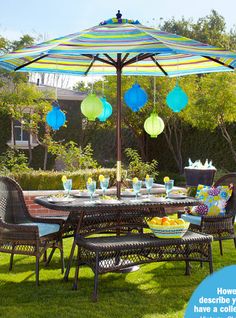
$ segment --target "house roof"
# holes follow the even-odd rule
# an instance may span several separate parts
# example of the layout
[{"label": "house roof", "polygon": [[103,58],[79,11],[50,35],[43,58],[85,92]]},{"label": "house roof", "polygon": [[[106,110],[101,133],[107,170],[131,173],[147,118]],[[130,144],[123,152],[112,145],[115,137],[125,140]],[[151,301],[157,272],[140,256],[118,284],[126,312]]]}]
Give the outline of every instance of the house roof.
[{"label": "house roof", "polygon": [[[58,87],[57,90],[57,99],[60,100],[75,100],[82,101],[87,95],[86,93],[78,92],[77,92],[73,90],[61,88]],[[38,88],[43,91],[48,91],[52,90],[55,91],[56,89],[57,88],[52,86],[46,85],[40,85],[42,84],[38,85]]]}]

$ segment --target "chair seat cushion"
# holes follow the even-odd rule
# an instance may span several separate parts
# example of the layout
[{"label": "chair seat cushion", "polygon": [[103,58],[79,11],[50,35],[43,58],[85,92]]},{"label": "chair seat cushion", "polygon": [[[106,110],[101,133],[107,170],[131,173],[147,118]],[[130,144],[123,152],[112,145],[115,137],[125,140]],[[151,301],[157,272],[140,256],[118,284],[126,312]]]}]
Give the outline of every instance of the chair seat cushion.
[{"label": "chair seat cushion", "polygon": [[185,220],[183,221],[190,222],[191,224],[198,225],[200,226],[201,222],[201,216],[195,216],[187,214],[183,214],[182,213],[181,218]]},{"label": "chair seat cushion", "polygon": [[33,223],[22,223],[18,225],[36,226],[38,227],[39,231],[39,235],[40,237],[48,235],[54,233],[58,232],[60,228],[60,225],[58,224],[42,223],[35,223],[31,222]]}]

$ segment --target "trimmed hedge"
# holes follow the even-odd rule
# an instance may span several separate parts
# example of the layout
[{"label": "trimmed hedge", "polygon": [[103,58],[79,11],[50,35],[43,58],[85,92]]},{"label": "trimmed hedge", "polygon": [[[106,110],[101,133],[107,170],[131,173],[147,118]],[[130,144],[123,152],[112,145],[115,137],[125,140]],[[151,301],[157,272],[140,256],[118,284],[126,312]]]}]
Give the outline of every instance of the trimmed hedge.
[{"label": "trimmed hedge", "polygon": [[61,179],[63,175],[65,175],[72,180],[72,189],[86,189],[86,182],[89,177],[92,177],[99,185],[98,180],[100,174],[105,176],[109,176],[110,180],[110,186],[115,185],[116,179],[116,169],[110,169],[102,168],[100,169],[95,169],[79,170],[75,172],[61,171],[47,171],[35,170],[27,172],[13,173],[7,175],[12,178],[18,182],[21,186],[23,190],[62,190],[63,188]]}]

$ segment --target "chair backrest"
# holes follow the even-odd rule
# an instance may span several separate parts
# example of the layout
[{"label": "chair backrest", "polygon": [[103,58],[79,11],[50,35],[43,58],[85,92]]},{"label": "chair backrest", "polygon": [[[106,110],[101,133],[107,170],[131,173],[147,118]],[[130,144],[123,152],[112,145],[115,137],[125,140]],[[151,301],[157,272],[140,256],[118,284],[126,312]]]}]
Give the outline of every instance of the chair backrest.
[{"label": "chair backrest", "polygon": [[0,177],[0,217],[4,221],[8,223],[18,224],[29,220],[29,213],[24,200],[23,193],[21,188],[13,179],[6,177]]},{"label": "chair backrest", "polygon": [[214,186],[216,187],[218,186],[223,186],[221,185],[229,186],[231,183],[233,186],[233,190],[232,195],[227,204],[226,209],[226,213],[229,214],[236,215],[236,173],[231,173],[226,175],[225,175],[215,182]]}]

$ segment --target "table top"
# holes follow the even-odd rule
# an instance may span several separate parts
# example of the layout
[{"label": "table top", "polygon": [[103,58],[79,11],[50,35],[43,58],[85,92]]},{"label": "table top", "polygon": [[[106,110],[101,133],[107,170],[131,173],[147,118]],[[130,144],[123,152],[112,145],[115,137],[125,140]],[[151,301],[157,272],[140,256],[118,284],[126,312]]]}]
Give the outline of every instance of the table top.
[{"label": "table top", "polygon": [[93,203],[90,203],[88,198],[73,198],[74,200],[70,202],[57,202],[53,203],[48,201],[48,197],[36,197],[35,200],[36,203],[50,209],[64,211],[76,212],[102,210],[100,211],[111,210],[122,210],[124,209],[134,207],[134,208],[141,207],[155,208],[156,207],[178,207],[198,205],[201,202],[195,198],[189,197],[182,199],[168,199],[161,197],[156,197],[152,196],[149,201],[147,198],[139,198],[136,200],[133,198],[125,198],[125,197],[120,200],[115,200],[109,203],[109,200],[104,201],[96,198],[94,199]]}]

